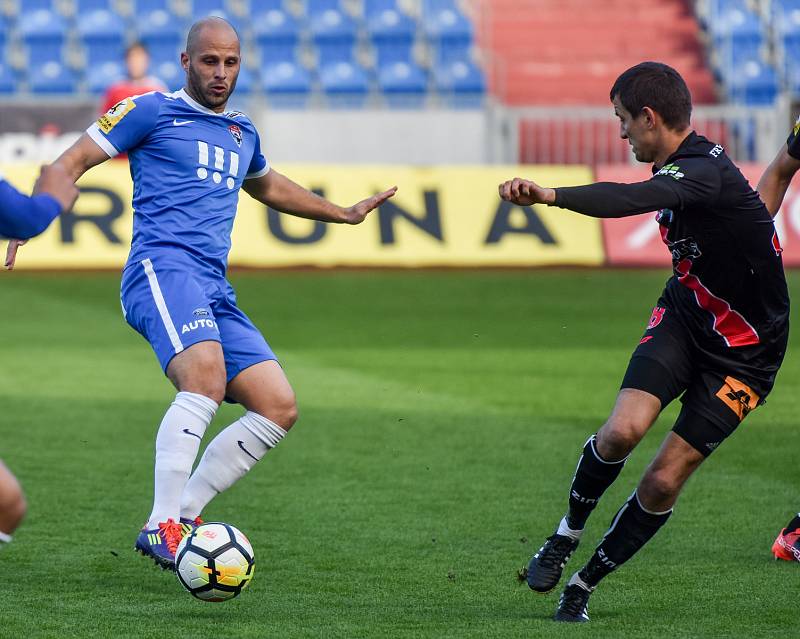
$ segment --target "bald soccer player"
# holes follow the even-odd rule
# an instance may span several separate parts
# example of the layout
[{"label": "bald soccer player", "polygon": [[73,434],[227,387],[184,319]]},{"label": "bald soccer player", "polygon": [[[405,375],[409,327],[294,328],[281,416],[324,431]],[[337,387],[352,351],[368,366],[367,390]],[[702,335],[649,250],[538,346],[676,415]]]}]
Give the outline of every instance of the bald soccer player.
[{"label": "bald soccer player", "polygon": [[[240,188],[269,207],[299,217],[331,223],[357,224],[396,192],[396,187],[344,209],[309,191],[272,169],[264,156],[256,127],[245,114],[225,109],[235,87],[241,61],[239,37],[229,23],[219,18],[206,18],[192,25],[180,60],[187,76],[184,88],[174,93],[153,92],[121,101],[114,106],[56,161],[76,180],[89,169],[125,151],[129,155],[134,188],[134,230],[131,251],[122,275],[121,300],[127,322],[151,344],[162,369],[178,391],[160,424],[156,440],[153,508],[135,543],[135,549],[165,568],[174,569],[175,551],[180,539],[196,525],[203,509],[216,494],[229,488],[284,438],[297,419],[296,397],[271,347],[238,305],[234,290],[226,279],[227,259]],[[243,414],[209,443],[195,471],[191,472],[203,436],[223,399],[243,405]]]}]

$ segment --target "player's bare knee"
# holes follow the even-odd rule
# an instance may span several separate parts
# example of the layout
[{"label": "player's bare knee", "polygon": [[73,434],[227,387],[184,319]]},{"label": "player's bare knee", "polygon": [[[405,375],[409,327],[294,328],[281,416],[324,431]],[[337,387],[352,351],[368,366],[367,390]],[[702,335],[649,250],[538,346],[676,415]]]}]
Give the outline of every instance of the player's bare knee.
[{"label": "player's bare knee", "polygon": [[677,497],[680,492],[682,481],[666,468],[660,468],[654,469],[650,468],[645,473],[640,483],[639,492],[641,500],[643,499],[645,507],[661,507],[666,503],[672,503]]},{"label": "player's bare knee", "polygon": [[609,419],[603,427],[598,431],[596,443],[597,451],[605,461],[615,461],[625,458],[635,447],[641,438],[639,425],[627,420]]},{"label": "player's bare knee", "polygon": [[275,417],[273,420],[285,430],[291,429],[298,419],[298,409],[294,395],[284,397],[274,410]]}]

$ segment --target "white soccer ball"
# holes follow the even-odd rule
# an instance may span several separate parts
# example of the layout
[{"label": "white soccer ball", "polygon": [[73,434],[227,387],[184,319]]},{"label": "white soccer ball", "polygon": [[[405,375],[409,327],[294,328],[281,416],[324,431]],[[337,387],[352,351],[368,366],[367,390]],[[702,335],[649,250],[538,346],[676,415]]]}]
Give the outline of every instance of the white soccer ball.
[{"label": "white soccer ball", "polygon": [[176,556],[176,573],[180,582],[194,597],[207,601],[224,601],[237,596],[249,583],[253,576],[255,564],[253,549],[246,536],[236,528],[228,524],[215,522],[201,524],[182,540],[177,549]]}]

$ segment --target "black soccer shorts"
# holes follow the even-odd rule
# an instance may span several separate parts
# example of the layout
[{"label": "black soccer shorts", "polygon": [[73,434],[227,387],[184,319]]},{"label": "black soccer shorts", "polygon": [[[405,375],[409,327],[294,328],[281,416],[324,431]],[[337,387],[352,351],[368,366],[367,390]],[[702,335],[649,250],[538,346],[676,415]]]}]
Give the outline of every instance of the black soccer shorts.
[{"label": "black soccer shorts", "polygon": [[[654,309],[643,337],[633,353],[623,380],[621,387],[642,390],[658,397],[663,408],[680,396],[683,407],[672,430],[706,457],[726,438],[731,434],[751,411],[763,403],[774,382],[774,373],[780,365],[783,353],[774,356],[769,346],[759,345],[727,349],[727,353],[712,352],[702,346],[680,315],[661,298]],[[763,374],[753,366],[754,362],[769,362]]]}]

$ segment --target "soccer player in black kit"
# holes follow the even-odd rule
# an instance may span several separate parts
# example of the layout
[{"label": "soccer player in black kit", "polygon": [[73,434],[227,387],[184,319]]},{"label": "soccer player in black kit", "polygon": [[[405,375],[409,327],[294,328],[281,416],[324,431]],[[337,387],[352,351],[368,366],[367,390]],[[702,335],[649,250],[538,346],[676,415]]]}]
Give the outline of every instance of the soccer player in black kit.
[{"label": "soccer player in black kit", "polygon": [[[757,189],[769,212],[773,216],[777,215],[789,185],[800,167],[800,119],[798,119],[786,142],[760,178]],[[797,513],[779,533],[772,546],[772,553],[775,559],[800,562],[800,513]]]},{"label": "soccer player in black kit", "polygon": [[610,418],[585,444],[570,489],[567,513],[530,562],[526,578],[531,589],[544,593],[556,588],[565,565],[579,543],[586,521],[607,488],[615,481],[629,455],[667,404],[680,396],[683,406],[675,423],[629,499],[623,504],[587,564],[571,577],[558,603],[556,621],[588,622],[588,599],[601,580],[630,558],[666,523],[684,483],[706,458],[770,392],[785,352],[788,334],[789,301],[778,240],[770,213],[721,146],[696,134],[690,127],[691,99],[686,83],[675,70],[661,63],[645,62],[623,72],[609,93],[620,123],[622,138],[628,140],[638,161],[653,163],[653,178],[636,184],[599,183],[585,186],[549,189],[518,177],[499,186],[502,199],[521,205],[548,204],[595,217],[621,217],[656,211],[663,240],[672,256],[673,272],[657,302],[643,336],[633,352]]}]

